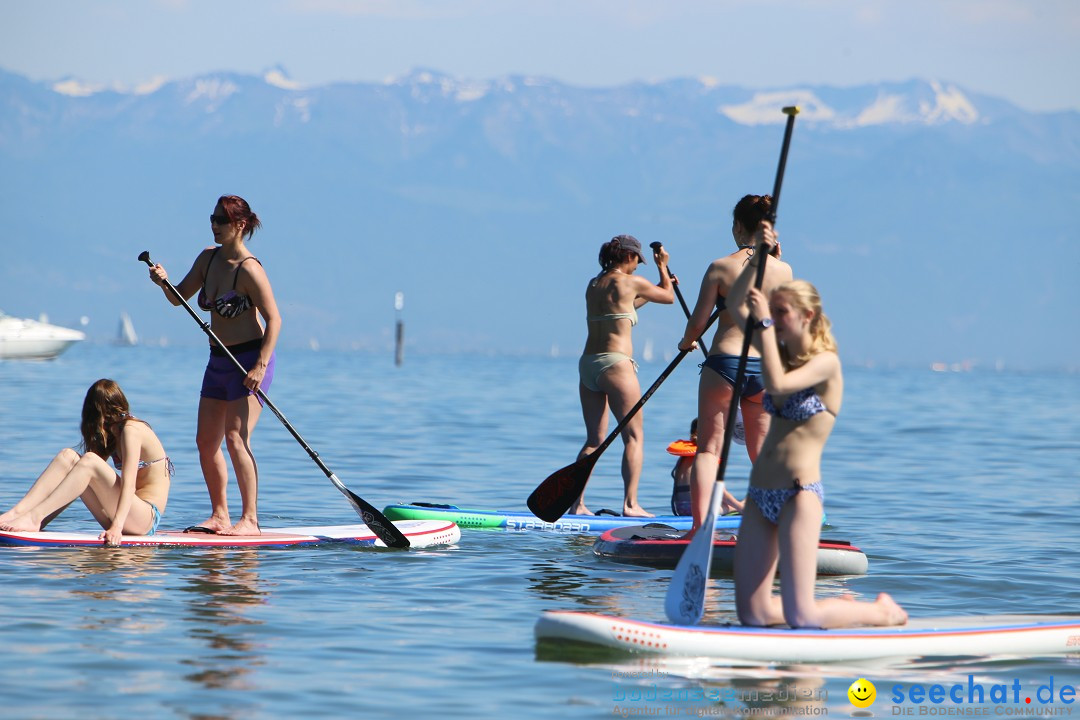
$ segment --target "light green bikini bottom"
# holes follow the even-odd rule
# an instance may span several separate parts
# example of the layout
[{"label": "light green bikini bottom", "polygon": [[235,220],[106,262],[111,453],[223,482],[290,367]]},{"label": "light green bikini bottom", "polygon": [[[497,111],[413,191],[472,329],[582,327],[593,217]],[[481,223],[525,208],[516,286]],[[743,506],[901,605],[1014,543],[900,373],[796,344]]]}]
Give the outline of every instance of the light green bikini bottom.
[{"label": "light green bikini bottom", "polygon": [[588,354],[582,355],[579,361],[579,375],[581,383],[588,389],[597,392],[601,392],[598,383],[600,376],[606,371],[623,360],[629,360],[633,365],[635,372],[638,372],[638,365],[629,355],[615,352],[605,352],[607,353]]}]

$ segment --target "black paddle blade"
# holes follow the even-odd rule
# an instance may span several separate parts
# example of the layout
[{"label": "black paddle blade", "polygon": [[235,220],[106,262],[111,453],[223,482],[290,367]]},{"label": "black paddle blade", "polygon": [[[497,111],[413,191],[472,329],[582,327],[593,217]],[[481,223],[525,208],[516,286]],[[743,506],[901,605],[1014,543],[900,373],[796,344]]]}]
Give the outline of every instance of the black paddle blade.
[{"label": "black paddle blade", "polygon": [[584,490],[600,452],[593,453],[555,472],[539,484],[527,500],[528,507],[537,516],[547,522],[554,522],[563,516]]},{"label": "black paddle blade", "polygon": [[346,491],[346,495],[364,522],[388,547],[401,549],[410,547],[411,543],[403,533],[377,509],[350,491]]}]

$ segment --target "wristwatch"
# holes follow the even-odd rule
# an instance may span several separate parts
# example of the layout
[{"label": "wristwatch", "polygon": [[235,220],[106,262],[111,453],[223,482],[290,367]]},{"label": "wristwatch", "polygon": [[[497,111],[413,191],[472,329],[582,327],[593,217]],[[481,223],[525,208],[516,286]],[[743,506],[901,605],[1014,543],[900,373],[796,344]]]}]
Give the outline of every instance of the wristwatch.
[{"label": "wristwatch", "polygon": [[765,329],[773,326],[773,319],[769,316],[758,321],[755,326],[758,329]]}]

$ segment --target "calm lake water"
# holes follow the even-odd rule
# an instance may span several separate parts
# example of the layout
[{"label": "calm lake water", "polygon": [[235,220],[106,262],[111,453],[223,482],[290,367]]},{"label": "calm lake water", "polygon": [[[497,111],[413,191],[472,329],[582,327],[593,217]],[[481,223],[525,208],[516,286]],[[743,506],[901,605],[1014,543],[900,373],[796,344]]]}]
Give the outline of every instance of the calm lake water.
[{"label": "calm lake water", "polygon": [[[705,660],[656,660],[537,650],[532,628],[542,609],[583,609],[661,621],[670,572],[608,563],[593,557],[590,537],[466,530],[456,547],[400,552],[344,547],[266,550],[100,549],[0,549],[5,604],[0,630],[0,718],[274,718],[743,716],[781,707],[794,714],[851,716],[847,687],[861,675],[877,686],[876,717],[897,713],[889,699],[892,686],[952,682],[1025,686],[1080,684],[1078,656],[1027,659],[929,658],[916,663],[849,667],[735,667]],[[820,594],[891,592],[914,616],[1080,612],[1080,379],[1077,375],[848,369],[846,401],[824,467],[831,537],[852,540],[871,558],[867,577],[822,579]],[[520,508],[539,480],[574,459],[583,437],[576,392],[576,358],[410,357],[397,369],[389,356],[283,350],[270,397],[349,489],[379,507],[396,502],[431,501],[486,508]],[[204,519],[209,507],[194,448],[195,414],[205,349],[83,346],[50,363],[0,363],[0,506],[10,507],[60,446],[77,444],[79,411],[86,386],[103,375],[121,382],[136,414],[152,422],[179,470],[162,527],[182,527]],[[355,523],[353,509],[269,411],[254,436],[262,476],[260,504],[262,525]],[[673,459],[663,451],[671,440],[685,437],[696,407],[697,360],[686,360],[646,406],[645,507],[666,512]],[[619,506],[618,443],[601,459],[588,496],[592,508]],[[708,623],[733,620],[731,579],[713,579]],[[76,503],[51,528],[84,531],[97,529],[85,508]],[[737,495],[744,491],[749,465],[738,447],[727,474]],[[646,388],[664,369],[660,361],[641,364]],[[773,698],[815,696],[808,704],[762,702]],[[1069,714],[1073,705],[1026,707]]]}]

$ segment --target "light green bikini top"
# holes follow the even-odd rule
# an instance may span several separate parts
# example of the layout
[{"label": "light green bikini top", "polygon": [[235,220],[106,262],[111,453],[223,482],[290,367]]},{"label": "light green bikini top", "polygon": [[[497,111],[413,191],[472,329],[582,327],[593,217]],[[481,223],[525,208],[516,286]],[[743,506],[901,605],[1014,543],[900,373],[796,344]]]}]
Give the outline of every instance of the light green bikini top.
[{"label": "light green bikini top", "polygon": [[587,316],[587,322],[598,322],[606,320],[629,319],[633,328],[638,322],[638,316],[635,309],[633,311],[622,313],[615,313],[591,316]]}]

